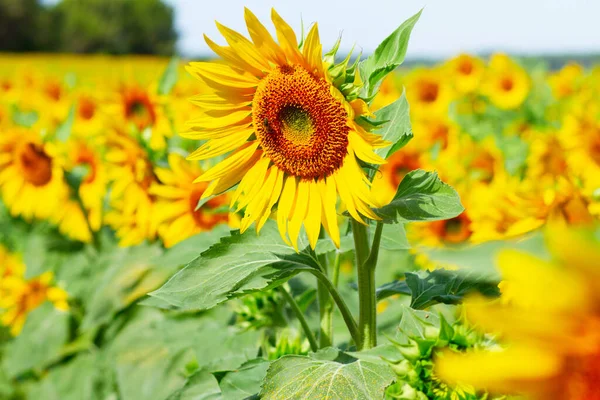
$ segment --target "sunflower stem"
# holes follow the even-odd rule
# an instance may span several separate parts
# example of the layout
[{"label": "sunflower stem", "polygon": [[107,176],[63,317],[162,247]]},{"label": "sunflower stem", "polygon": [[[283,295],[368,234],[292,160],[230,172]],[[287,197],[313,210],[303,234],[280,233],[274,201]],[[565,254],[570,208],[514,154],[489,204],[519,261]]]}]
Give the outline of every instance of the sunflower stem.
[{"label": "sunflower stem", "polygon": [[319,348],[317,341],[302,311],[297,303],[293,297],[284,286],[280,286],[279,289],[283,296],[289,304],[296,317],[300,323],[309,342],[313,352],[316,352]]},{"label": "sunflower stem", "polygon": [[354,342],[358,343],[359,336],[357,324],[352,314],[347,305],[337,290],[327,276],[322,271],[315,269],[306,270],[317,278],[319,283],[323,285],[327,290],[340,311],[342,315],[343,319]]},{"label": "sunflower stem", "polygon": [[357,347],[359,351],[369,349],[375,347],[377,343],[376,298],[375,273],[383,224],[377,222],[372,248],[369,243],[369,235],[368,226],[352,219],[352,227],[356,253],[357,279],[359,298],[359,321],[358,325],[359,339],[357,343]]}]

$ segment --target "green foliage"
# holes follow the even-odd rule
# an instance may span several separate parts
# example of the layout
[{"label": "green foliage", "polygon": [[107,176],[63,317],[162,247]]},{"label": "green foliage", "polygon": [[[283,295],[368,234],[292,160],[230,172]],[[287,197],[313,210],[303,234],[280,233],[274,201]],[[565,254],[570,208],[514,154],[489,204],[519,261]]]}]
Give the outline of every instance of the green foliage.
[{"label": "green foliage", "polygon": [[40,115],[35,111],[26,111],[20,110],[17,105],[13,105],[11,110],[12,112],[12,120],[14,124],[20,126],[28,128],[32,127],[38,120]]},{"label": "green foliage", "polygon": [[375,152],[386,159],[406,145],[413,137],[410,119],[409,105],[404,91],[399,99],[375,112],[377,121],[388,121],[376,132],[381,135],[383,139],[393,143],[389,146],[384,148],[376,149]]},{"label": "green foliage", "polygon": [[466,274],[459,271],[450,271],[442,269],[432,271],[428,271],[424,279],[415,273],[406,272],[406,284],[411,292],[411,307],[415,309],[423,309],[438,303],[451,304],[459,304],[468,293],[476,292],[489,297],[496,297],[500,295],[497,283],[483,280],[472,273]]},{"label": "green foliage", "polygon": [[455,217],[464,211],[458,193],[450,186],[441,181],[438,177],[437,173],[420,170],[414,170],[405,176],[401,182],[392,201],[387,205],[374,210],[384,223],[402,223],[418,221],[430,221],[447,219]]},{"label": "green foliage", "polygon": [[230,236],[221,238],[220,242],[214,245],[171,278],[163,287],[149,294],[164,303],[181,309],[202,310],[211,308],[225,301],[231,297],[279,285],[302,270],[318,269],[317,261],[308,254],[303,252],[296,255],[294,249],[282,243],[276,227],[272,224],[266,224],[259,235],[252,231],[248,231],[243,234],[235,232]]},{"label": "green foliage", "polygon": [[407,51],[409,38],[413,29],[421,14],[422,10],[404,22],[389,36],[381,42],[374,52],[365,60],[359,63],[359,70],[361,78],[364,84],[363,95],[368,98],[372,96],[376,91],[381,81],[391,72],[403,63]]},{"label": "green foliage", "polygon": [[30,314],[20,335],[6,346],[5,354],[3,354],[2,365],[8,376],[13,378],[32,369],[42,369],[61,358],[63,348],[69,337],[68,326],[69,314],[55,309],[50,303],[45,303]]},{"label": "green foliage", "polygon": [[53,5],[43,5],[37,0],[0,0],[0,51],[50,51],[84,53],[137,54],[152,54],[169,55],[174,54],[177,35],[174,26],[174,12],[171,6],[160,0],[110,0],[63,0]]},{"label": "green foliage", "polygon": [[476,334],[468,328],[460,321],[449,322],[443,315],[412,309],[403,305],[397,336],[390,345],[385,345],[373,350],[371,356],[379,356],[391,366],[397,376],[397,382],[386,390],[386,398],[401,399],[413,399],[424,400],[432,398],[442,400],[482,400],[490,398],[488,394],[483,392],[476,392],[466,387],[453,387],[437,379],[434,373],[434,363],[433,358],[437,350],[448,348],[458,351],[467,348],[486,345],[484,338]]},{"label": "green foliage", "polygon": [[[351,400],[369,400],[382,398],[385,388],[391,384],[394,379],[394,373],[390,367],[380,364],[348,357],[334,349],[326,349],[324,354],[318,354],[311,356],[285,356],[272,363],[268,371],[260,393],[261,399],[270,400],[288,398],[303,398]],[[342,361],[334,361],[337,359],[346,359]]]},{"label": "green foliage", "polygon": [[178,74],[179,60],[177,57],[173,57],[169,62],[159,81],[157,92],[160,95],[168,95],[171,91],[177,82],[178,78]]},{"label": "green foliage", "polygon": [[383,228],[381,239],[381,248],[388,250],[406,250],[411,248],[407,238],[405,229],[403,224],[386,224]]},{"label": "green foliage", "polygon": [[66,120],[61,123],[56,130],[54,135],[56,140],[64,143],[70,138],[71,132],[74,120],[75,114],[75,106],[71,106]]}]

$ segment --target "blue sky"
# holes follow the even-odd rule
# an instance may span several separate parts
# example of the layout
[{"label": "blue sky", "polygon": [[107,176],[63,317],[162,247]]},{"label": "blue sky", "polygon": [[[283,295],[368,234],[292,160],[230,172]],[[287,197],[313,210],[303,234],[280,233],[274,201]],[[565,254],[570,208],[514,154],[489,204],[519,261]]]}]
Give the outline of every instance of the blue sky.
[{"label": "blue sky", "polygon": [[210,51],[204,42],[202,34],[206,34],[219,43],[223,43],[214,24],[214,20],[247,34],[243,23],[243,6],[249,7],[266,25],[270,24],[269,11],[272,6],[295,28],[299,29],[301,17],[306,27],[313,22],[318,22],[324,48],[329,49],[339,35],[343,34],[342,50],[348,50],[354,43],[366,53],[370,53],[376,46],[404,20],[425,6],[423,14],[413,33],[408,52],[408,57],[446,57],[462,52],[508,51],[524,54],[576,52],[600,52],[600,30],[598,26],[600,15],[600,0],[363,0],[359,1],[317,0],[268,1],[258,0],[167,0],[176,9],[176,27],[180,34],[179,49],[184,55],[209,55]]}]

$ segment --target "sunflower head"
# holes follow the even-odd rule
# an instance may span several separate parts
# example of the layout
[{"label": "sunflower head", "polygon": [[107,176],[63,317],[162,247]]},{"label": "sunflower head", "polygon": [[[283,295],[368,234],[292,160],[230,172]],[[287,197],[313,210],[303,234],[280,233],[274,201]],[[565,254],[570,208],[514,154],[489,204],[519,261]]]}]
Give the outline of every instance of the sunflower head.
[{"label": "sunflower head", "polygon": [[208,141],[188,157],[198,161],[227,154],[225,159],[202,174],[196,181],[210,183],[203,193],[203,198],[223,192],[237,185],[231,201],[237,210],[244,210],[241,226],[242,232],[255,222],[258,231],[276,209],[280,232],[285,241],[295,246],[302,224],[306,230],[311,246],[315,246],[322,225],[335,243],[339,245],[339,231],[336,212],[338,194],[353,218],[363,222],[363,217],[378,219],[370,208],[376,204],[370,191],[370,184],[358,161],[380,165],[385,162],[373,150],[390,144],[370,133],[357,122],[361,117],[372,115],[367,104],[357,97],[361,86],[356,84],[357,64],[349,66],[349,58],[338,64],[333,61],[339,42],[332,51],[323,56],[317,25],[313,25],[301,46],[292,28],[273,10],[272,17],[277,35],[277,42],[254,15],[246,9],[245,18],[251,40],[217,22],[217,26],[229,46],[221,46],[206,38],[208,45],[222,58],[222,62],[189,64],[188,70],[205,83],[210,90],[193,98],[192,102],[202,108],[202,114],[188,124],[190,129],[183,137]]},{"label": "sunflower head", "polygon": [[484,78],[483,91],[494,105],[501,109],[514,109],[520,106],[525,100],[529,94],[531,83],[526,71],[520,66],[504,54],[496,54],[491,58],[489,67]]}]

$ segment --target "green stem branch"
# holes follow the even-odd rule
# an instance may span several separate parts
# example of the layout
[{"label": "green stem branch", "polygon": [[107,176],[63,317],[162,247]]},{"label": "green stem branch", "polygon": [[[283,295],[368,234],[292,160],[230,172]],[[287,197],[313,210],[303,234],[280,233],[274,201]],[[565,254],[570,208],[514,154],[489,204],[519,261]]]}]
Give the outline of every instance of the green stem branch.
[{"label": "green stem branch", "polygon": [[377,345],[376,299],[375,272],[383,225],[384,224],[378,223],[376,228],[372,248],[369,243],[369,227],[353,219],[352,224],[356,255],[357,277],[357,281],[359,296],[359,321],[358,325],[359,339],[357,346],[359,350],[369,349]]},{"label": "green stem branch", "polygon": [[316,352],[319,348],[314,334],[310,328],[306,319],[302,311],[293,297],[283,286],[280,286],[279,289],[283,296],[289,304],[292,310],[300,323],[309,342],[313,352]]},{"label": "green stem branch", "polygon": [[317,269],[311,268],[305,270],[315,276],[324,286],[330,294],[341,313],[344,321],[353,340],[358,344],[359,335],[358,328],[355,320],[347,305],[337,290],[327,276]]}]

